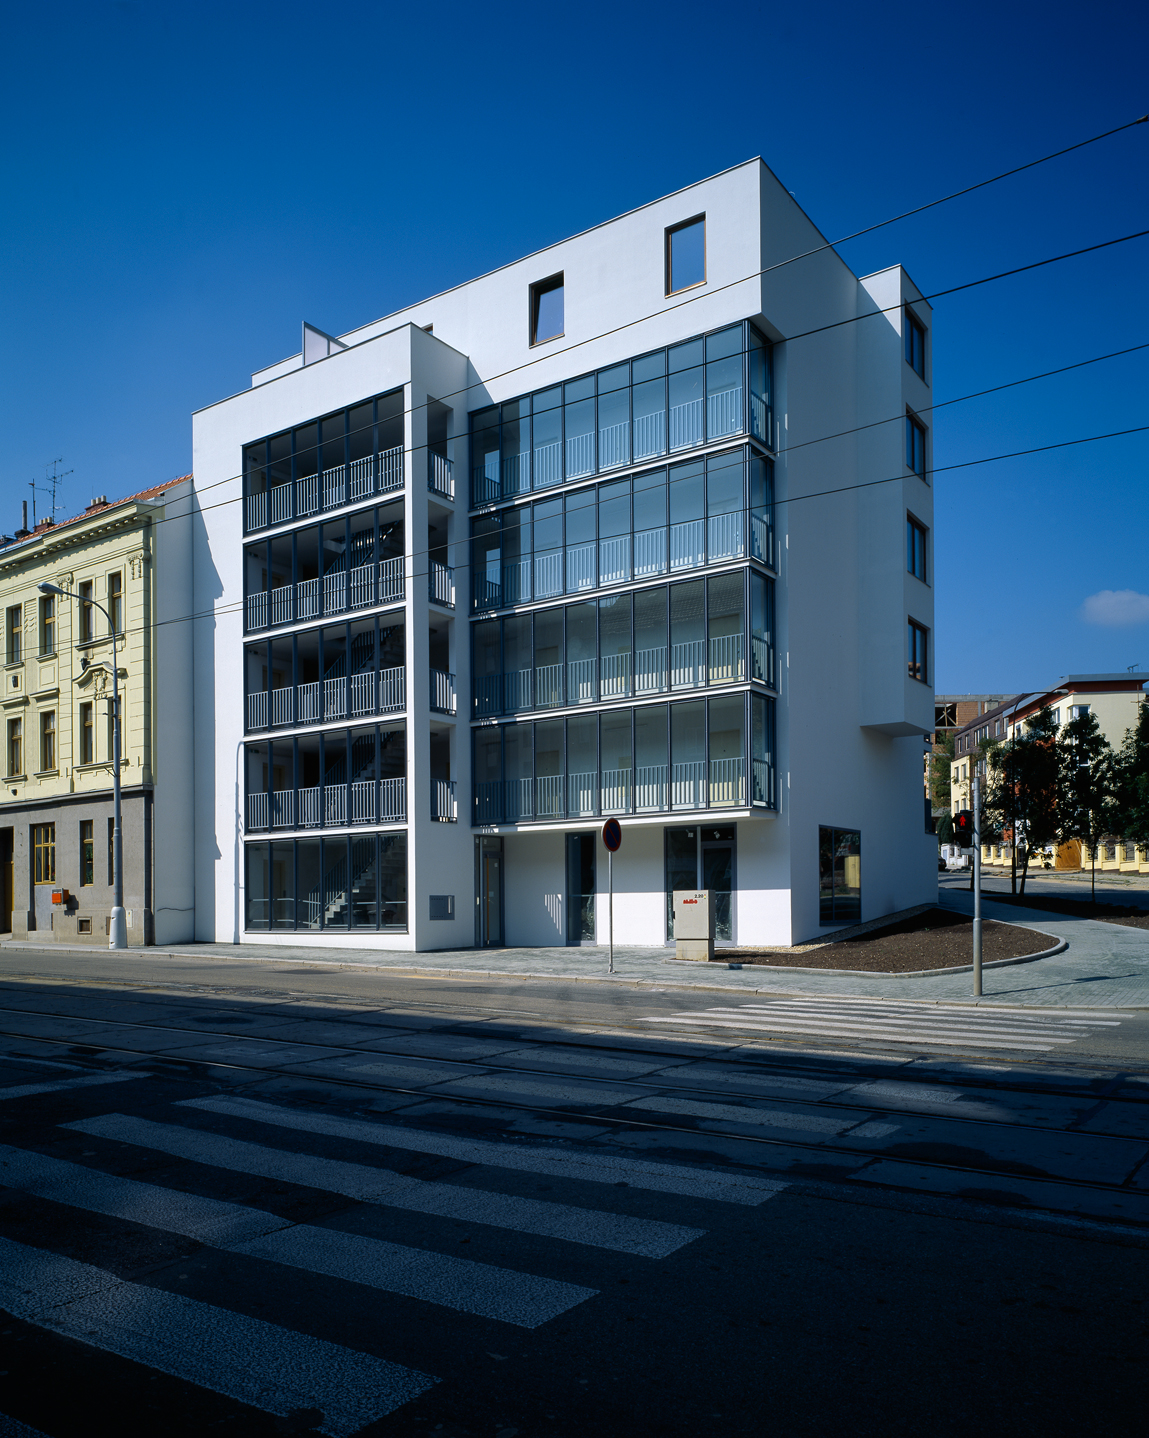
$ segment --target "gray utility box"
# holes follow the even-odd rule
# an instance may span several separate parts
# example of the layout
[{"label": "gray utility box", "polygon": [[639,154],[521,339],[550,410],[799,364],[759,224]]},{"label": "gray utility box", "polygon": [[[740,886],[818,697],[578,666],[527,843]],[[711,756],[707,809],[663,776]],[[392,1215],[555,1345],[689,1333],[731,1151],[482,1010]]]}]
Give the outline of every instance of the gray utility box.
[{"label": "gray utility box", "polygon": [[709,890],[693,891],[677,891],[673,891],[674,928],[677,960],[712,961],[714,954],[714,912]]}]

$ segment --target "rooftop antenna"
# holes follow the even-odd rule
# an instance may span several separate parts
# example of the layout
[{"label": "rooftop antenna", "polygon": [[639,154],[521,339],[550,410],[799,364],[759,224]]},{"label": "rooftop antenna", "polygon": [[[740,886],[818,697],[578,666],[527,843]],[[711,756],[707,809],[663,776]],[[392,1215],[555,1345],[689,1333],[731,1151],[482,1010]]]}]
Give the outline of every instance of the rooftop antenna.
[{"label": "rooftop antenna", "polygon": [[1127,667],[1127,672],[1133,673],[1138,672],[1141,668],[1140,664],[1138,663]]},{"label": "rooftop antenna", "polygon": [[[37,485],[35,481],[30,481],[29,485],[33,492],[32,498],[33,508],[33,530],[36,525],[36,492],[51,494],[50,520],[54,521],[55,515],[63,505],[57,501],[57,492],[61,481],[70,474],[75,473],[73,469],[63,472],[58,471],[58,465],[64,461],[61,456],[45,464],[45,485]],[[51,473],[48,472],[51,465]]]}]

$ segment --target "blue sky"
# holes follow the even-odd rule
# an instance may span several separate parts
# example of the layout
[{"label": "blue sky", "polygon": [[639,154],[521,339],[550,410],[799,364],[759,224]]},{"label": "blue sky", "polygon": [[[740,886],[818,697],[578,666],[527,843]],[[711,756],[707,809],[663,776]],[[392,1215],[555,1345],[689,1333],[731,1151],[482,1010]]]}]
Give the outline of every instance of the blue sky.
[{"label": "blue sky", "polygon": [[[0,493],[0,529],[13,530],[29,482],[62,455],[64,512],[157,482],[190,468],[190,411],[246,386],[251,370],[297,351],[302,318],[336,334],[759,153],[832,239],[1149,111],[1145,63],[1149,10],[1135,3],[968,3],[960,6],[805,4],[502,6],[258,3],[184,5],[94,0],[8,10],[3,118],[3,352],[0,394],[9,441]],[[1066,673],[1149,667],[1149,572],[1146,434],[937,474],[935,681],[940,692],[1030,689]],[[926,293],[1149,226],[1149,124],[841,248],[859,274],[901,261]],[[935,312],[935,400],[945,399],[1147,341],[1147,238],[938,301]],[[934,430],[938,466],[1148,424],[1149,350],[939,412]]]}]

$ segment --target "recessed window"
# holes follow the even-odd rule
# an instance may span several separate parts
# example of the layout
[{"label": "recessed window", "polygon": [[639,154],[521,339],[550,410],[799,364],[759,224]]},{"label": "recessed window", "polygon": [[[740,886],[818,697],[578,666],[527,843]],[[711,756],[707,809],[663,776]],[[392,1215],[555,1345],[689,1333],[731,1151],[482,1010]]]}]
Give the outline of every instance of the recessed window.
[{"label": "recessed window", "polygon": [[56,654],[56,617],[55,596],[48,595],[39,600],[40,620],[40,651],[41,657],[49,657]]},{"label": "recessed window", "polygon": [[907,307],[905,313],[905,360],[921,378],[925,379],[925,342],[926,330]]},{"label": "recessed window", "polygon": [[924,683],[928,683],[928,643],[929,631],[911,618],[908,622],[908,672],[910,677]]},{"label": "recessed window", "polygon": [[34,825],[32,829],[33,851],[34,884],[49,884],[55,882],[55,824]]},{"label": "recessed window", "polygon": [[86,820],[80,822],[80,886],[90,886],[94,884],[94,821]]},{"label": "recessed window", "polygon": [[94,702],[89,702],[81,703],[79,710],[80,714],[80,764],[90,764],[94,762]]},{"label": "recessed window", "polygon": [[6,656],[8,664],[21,662],[22,654],[23,616],[22,605],[17,604],[9,607],[7,611],[6,640]]},{"label": "recessed window", "polygon": [[906,449],[905,462],[907,467],[924,478],[926,470],[926,430],[911,413],[906,414]]},{"label": "recessed window", "polygon": [[94,639],[93,620],[93,584],[90,580],[80,584],[79,588],[80,602],[80,643],[88,643]]},{"label": "recessed window", "polygon": [[911,516],[907,515],[907,571],[924,582],[926,581],[926,559],[927,529]]},{"label": "recessed window", "polygon": [[672,294],[706,282],[705,216],[699,216],[666,230],[666,293]]},{"label": "recessed window", "polygon": [[123,633],[122,576],[118,571],[107,576],[108,607],[111,623],[111,632],[117,634]]},{"label": "recessed window", "polygon": [[56,769],[56,712],[51,710],[41,712],[40,721],[40,736],[41,742],[40,765],[41,771],[50,771]]},{"label": "recessed window", "polygon": [[15,776],[23,774],[23,735],[22,728],[23,722],[21,718],[8,719],[7,728],[7,759],[8,765],[7,772],[9,776]]},{"label": "recessed window", "polygon": [[531,286],[530,343],[534,345],[562,336],[564,332],[564,277],[561,273]]}]

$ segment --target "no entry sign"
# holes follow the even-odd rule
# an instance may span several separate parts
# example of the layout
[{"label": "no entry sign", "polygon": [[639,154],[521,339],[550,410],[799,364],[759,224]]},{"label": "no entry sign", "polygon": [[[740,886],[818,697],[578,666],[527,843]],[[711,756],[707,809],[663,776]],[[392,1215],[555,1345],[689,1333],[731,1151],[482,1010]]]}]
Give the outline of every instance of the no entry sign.
[{"label": "no entry sign", "polygon": [[610,818],[603,824],[602,835],[603,842],[608,851],[612,853],[617,851],[621,847],[622,834],[621,827],[617,818]]}]

